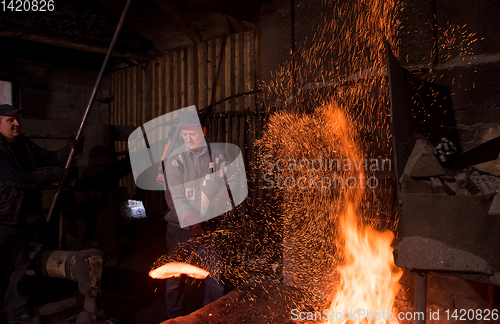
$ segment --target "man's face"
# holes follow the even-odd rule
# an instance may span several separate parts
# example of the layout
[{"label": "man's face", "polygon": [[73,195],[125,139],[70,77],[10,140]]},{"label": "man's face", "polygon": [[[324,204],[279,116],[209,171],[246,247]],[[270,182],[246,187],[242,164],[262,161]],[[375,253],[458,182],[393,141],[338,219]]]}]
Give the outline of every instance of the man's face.
[{"label": "man's face", "polygon": [[20,134],[21,132],[21,126],[20,117],[17,112],[13,114],[8,116],[0,116],[0,132],[5,139],[10,143],[13,143]]},{"label": "man's face", "polygon": [[182,127],[181,131],[181,135],[185,142],[188,148],[195,151],[199,150],[200,151],[205,144],[205,140],[204,136],[206,135],[206,128],[201,129],[200,126],[191,126],[187,127]]}]

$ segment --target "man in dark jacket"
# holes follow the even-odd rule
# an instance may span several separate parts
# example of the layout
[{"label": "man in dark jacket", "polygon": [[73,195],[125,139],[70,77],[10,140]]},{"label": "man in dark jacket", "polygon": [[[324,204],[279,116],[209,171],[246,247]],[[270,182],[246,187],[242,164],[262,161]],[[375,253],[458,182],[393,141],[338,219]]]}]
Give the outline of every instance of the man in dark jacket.
[{"label": "man in dark jacket", "polygon": [[[224,295],[224,286],[221,279],[221,271],[222,263],[220,251],[216,251],[214,239],[209,233],[217,228],[219,218],[213,218],[230,210],[232,206],[227,188],[235,182],[236,177],[229,175],[225,177],[222,169],[228,164],[227,157],[219,147],[205,142],[207,127],[204,117],[195,111],[182,111],[178,125],[184,144],[175,149],[166,160],[165,168],[168,185],[165,195],[170,211],[165,218],[168,222],[167,233],[167,250],[170,255],[180,246],[186,246],[191,238],[204,236],[204,241],[197,249],[204,268],[209,270],[210,274],[205,280],[205,287],[204,304],[206,305]],[[166,293],[167,317],[172,318],[182,315],[184,300],[184,293],[185,277],[166,279]]]},{"label": "man in dark jacket", "polygon": [[70,145],[57,152],[53,152],[43,149],[21,134],[21,125],[19,110],[9,105],[5,104],[0,106],[0,265],[1,281],[0,292],[3,296],[3,307],[9,323],[40,323],[40,317],[32,315],[27,306],[27,300],[20,291],[22,282],[29,264],[27,227],[28,219],[42,216],[41,188],[62,181],[67,174],[66,169],[62,166],[38,170],[36,168],[60,165],[64,163],[71,149]]}]

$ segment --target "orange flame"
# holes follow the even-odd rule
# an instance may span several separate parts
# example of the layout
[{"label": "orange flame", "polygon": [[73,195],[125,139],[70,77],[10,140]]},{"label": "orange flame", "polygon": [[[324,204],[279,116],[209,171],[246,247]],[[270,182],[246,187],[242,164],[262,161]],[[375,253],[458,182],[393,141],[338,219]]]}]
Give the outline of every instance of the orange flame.
[{"label": "orange flame", "polygon": [[[345,188],[340,194],[345,204],[340,212],[338,233],[336,244],[343,258],[343,264],[337,268],[340,282],[331,305],[329,323],[397,323],[397,315],[393,311],[394,300],[400,288],[399,282],[402,272],[394,266],[391,243],[394,235],[390,231],[380,232],[363,223],[361,208],[364,196],[364,190],[359,186],[355,188]],[[325,106],[324,112],[329,130],[338,141],[338,145],[346,159],[358,160],[363,157],[361,151],[356,144],[356,133],[354,125],[351,125],[341,109],[333,105]],[[362,168],[354,171],[352,175],[362,179],[364,175]]]},{"label": "orange flame", "polygon": [[205,279],[209,274],[209,272],[205,270],[189,264],[180,262],[169,262],[149,272],[149,276],[154,279],[164,279],[174,277],[180,277],[183,273],[195,279]]}]

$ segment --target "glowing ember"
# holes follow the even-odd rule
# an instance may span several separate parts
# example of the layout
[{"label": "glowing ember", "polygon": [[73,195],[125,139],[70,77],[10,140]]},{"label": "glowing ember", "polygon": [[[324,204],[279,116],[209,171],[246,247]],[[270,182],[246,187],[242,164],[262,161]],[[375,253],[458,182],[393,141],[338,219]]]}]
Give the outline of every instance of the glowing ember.
[{"label": "glowing ember", "polygon": [[149,276],[154,279],[164,279],[174,277],[180,277],[183,273],[195,279],[205,279],[209,274],[209,272],[205,270],[189,264],[180,262],[169,262],[149,272]]}]

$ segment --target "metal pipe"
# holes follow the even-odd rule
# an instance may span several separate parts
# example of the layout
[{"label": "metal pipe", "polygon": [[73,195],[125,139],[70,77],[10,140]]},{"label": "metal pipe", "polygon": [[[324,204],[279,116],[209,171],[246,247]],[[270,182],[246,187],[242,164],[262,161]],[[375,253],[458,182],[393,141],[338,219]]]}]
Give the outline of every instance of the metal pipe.
[{"label": "metal pipe", "polygon": [[[96,94],[102,80],[103,75],[112,52],[119,34],[124,23],[125,18],[130,7],[132,0],[128,0],[125,6],[114,34],[110,45],[107,52],[91,94],[87,107],[79,128],[78,132],[76,136],[76,140],[80,139],[83,133],[84,128],[89,116],[91,108],[94,102]],[[46,221],[49,223],[52,217],[58,200],[62,191],[63,181],[60,182],[58,188],[48,214]],[[71,163],[74,157],[75,153],[74,149],[72,148],[69,156],[65,166],[66,169],[69,169]]]},{"label": "metal pipe", "polygon": [[[415,316],[414,320],[414,324],[426,324],[426,301],[427,279],[427,272],[415,272],[415,307],[414,312]],[[421,315],[419,314],[423,314],[423,320]]]}]

